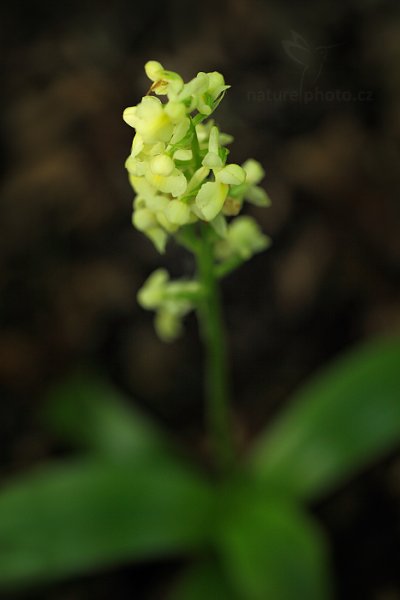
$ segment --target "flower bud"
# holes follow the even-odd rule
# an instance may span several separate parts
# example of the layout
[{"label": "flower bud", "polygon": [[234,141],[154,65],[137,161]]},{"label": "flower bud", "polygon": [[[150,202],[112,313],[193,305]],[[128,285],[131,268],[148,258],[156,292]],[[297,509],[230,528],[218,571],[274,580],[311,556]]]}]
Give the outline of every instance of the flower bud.
[{"label": "flower bud", "polygon": [[136,210],[133,214],[132,221],[134,226],[140,231],[144,232],[149,229],[157,225],[156,219],[153,213],[149,209],[145,208],[141,208]]},{"label": "flower bud", "polygon": [[251,185],[254,185],[260,182],[264,178],[265,174],[264,170],[259,162],[252,159],[248,159],[242,166],[246,174],[246,182]]},{"label": "flower bud", "polygon": [[143,308],[152,309],[159,307],[163,300],[166,287],[169,277],[168,272],[164,269],[158,269],[152,273],[139,291],[137,297],[139,303]]},{"label": "flower bud", "polygon": [[163,66],[159,62],[155,61],[151,60],[153,61],[148,61],[145,65],[145,70],[146,74],[150,80],[155,81],[160,78],[160,74],[163,70]]},{"label": "flower bud", "polygon": [[173,200],[169,202],[167,207],[165,211],[167,217],[170,222],[177,225],[184,225],[188,223],[190,219],[190,208],[186,203],[179,200]]},{"label": "flower bud", "polygon": [[163,154],[155,156],[151,159],[150,163],[150,167],[152,172],[157,175],[167,176],[171,174],[174,169],[174,162],[168,155]]}]

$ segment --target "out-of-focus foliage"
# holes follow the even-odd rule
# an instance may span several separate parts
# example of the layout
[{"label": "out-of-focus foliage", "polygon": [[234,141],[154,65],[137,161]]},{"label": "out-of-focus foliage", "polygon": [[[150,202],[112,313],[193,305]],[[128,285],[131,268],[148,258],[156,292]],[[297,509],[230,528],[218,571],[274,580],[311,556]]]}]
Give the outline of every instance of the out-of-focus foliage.
[{"label": "out-of-focus foliage", "polygon": [[[51,422],[58,433],[90,449],[89,457],[71,462],[61,461],[10,482],[0,495],[0,587],[9,591],[36,581],[49,581],[106,565],[178,554],[191,555],[200,561],[186,570],[171,597],[175,600],[196,600],[204,596],[204,590],[218,598],[260,600],[269,596],[277,600],[294,600],[300,597],[319,600],[330,597],[326,545],[318,526],[305,513],[304,500],[317,497],[400,442],[399,392],[400,388],[400,345],[398,340],[374,342],[342,359],[305,388],[272,427],[270,434],[263,434],[244,467],[222,484],[213,485],[208,478],[184,464],[164,443],[153,428],[121,402],[115,390],[96,380],[74,378],[52,394]],[[90,421],[95,425],[89,436]],[[118,443],[119,431],[124,444]]]},{"label": "out-of-focus foliage", "polygon": [[103,565],[187,552],[202,544],[209,537],[211,490],[195,473],[160,455],[155,460],[127,461],[123,463],[90,461],[53,465],[16,481],[2,492],[0,499],[0,587],[5,588],[25,586],[35,581],[52,580],[94,569]]},{"label": "out-of-focus foliage", "polygon": [[79,374],[53,389],[49,396],[44,420],[59,436],[87,449],[90,456],[74,461],[54,463],[9,484],[0,496],[0,586],[8,588],[24,586],[36,581],[51,580],[117,562],[185,552],[200,545],[207,539],[213,495],[210,485],[169,450],[162,434],[125,402],[112,386],[93,376]]},{"label": "out-of-focus foliage", "polygon": [[400,344],[398,340],[386,340],[370,344],[338,361],[303,389],[258,443],[252,459],[257,476],[263,480],[267,488],[273,485],[302,498],[314,498],[355,472],[358,468],[374,460],[400,442]]},{"label": "out-of-focus foliage", "polygon": [[219,600],[240,600],[240,597],[232,585],[230,586],[215,555],[214,557],[206,562],[200,562],[186,569],[185,573],[181,576],[178,585],[174,586],[168,600],[204,600],[204,598],[215,598]]},{"label": "out-of-focus foliage", "polygon": [[298,598],[306,598],[310,600],[325,600],[329,597],[328,588],[327,558],[325,543],[315,524],[298,507],[293,505],[283,496],[274,497],[254,489],[247,483],[244,489],[239,488],[230,491],[221,519],[220,535],[218,542],[227,574],[242,598],[249,600],[263,600],[267,598],[283,600],[294,600]]},{"label": "out-of-focus foliage", "polygon": [[166,441],[160,431],[141,414],[127,403],[125,399],[111,387],[95,377],[84,374],[77,374],[69,379],[64,385],[55,387],[48,395],[48,400],[43,420],[52,431],[62,439],[70,442],[78,447],[89,450],[91,453],[119,458],[146,456],[155,452],[159,453],[165,447]]}]

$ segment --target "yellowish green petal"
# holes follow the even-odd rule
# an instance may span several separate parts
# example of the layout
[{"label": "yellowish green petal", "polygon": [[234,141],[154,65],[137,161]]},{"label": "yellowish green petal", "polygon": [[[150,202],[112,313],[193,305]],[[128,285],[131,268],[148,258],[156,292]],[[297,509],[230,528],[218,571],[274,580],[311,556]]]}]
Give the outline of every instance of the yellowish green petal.
[{"label": "yellowish green petal", "polygon": [[202,165],[211,169],[220,169],[223,165],[222,161],[219,155],[213,152],[208,152],[205,156],[202,162]]},{"label": "yellowish green petal", "polygon": [[213,126],[210,131],[208,149],[210,153],[217,154],[218,156],[219,150],[219,131],[217,127]]},{"label": "yellowish green petal", "polygon": [[203,166],[198,169],[195,172],[190,180],[188,184],[187,191],[188,193],[194,190],[206,179],[209,174],[210,170],[208,167]]},{"label": "yellowish green petal", "polygon": [[233,220],[228,229],[226,239],[217,244],[215,249],[217,257],[221,260],[225,260],[233,255],[237,255],[244,260],[248,259],[253,255],[267,248],[270,244],[269,238],[263,234],[260,228],[254,219],[248,216],[240,216]]},{"label": "yellowish green petal", "polygon": [[189,222],[191,213],[190,208],[187,204],[179,200],[171,200],[168,205],[165,211],[167,217],[170,222],[176,225],[184,225]]},{"label": "yellowish green petal", "polygon": [[192,160],[193,156],[193,153],[191,149],[179,149],[175,151],[174,156],[173,154],[174,159],[182,161],[188,161]]},{"label": "yellowish green petal", "polygon": [[256,186],[250,186],[245,193],[245,197],[247,201],[257,206],[262,207],[267,207],[271,205],[271,202],[269,197],[263,188]]},{"label": "yellowish green petal", "polygon": [[238,185],[242,184],[245,180],[246,174],[243,168],[236,164],[229,164],[224,167],[216,176],[217,179],[223,183],[231,185]]},{"label": "yellowish green petal", "polygon": [[148,230],[157,226],[157,221],[153,212],[147,208],[140,208],[135,210],[133,214],[132,221],[134,226],[140,231],[146,232]]},{"label": "yellowish green petal", "polygon": [[183,173],[176,168],[175,168],[171,174],[167,176],[154,174],[150,169],[146,172],[145,176],[147,180],[155,189],[167,194],[170,194],[175,197],[183,195],[187,187],[187,181]]},{"label": "yellowish green petal", "polygon": [[188,131],[190,126],[190,120],[187,116],[181,121],[180,121],[175,125],[172,136],[170,142],[173,145],[178,143],[184,138]]},{"label": "yellowish green petal", "polygon": [[166,245],[168,238],[168,234],[160,227],[155,227],[151,229],[145,231],[146,236],[150,239],[160,254],[163,254],[165,251]]},{"label": "yellowish green petal", "polygon": [[210,221],[216,217],[222,208],[229,189],[228,185],[216,181],[214,182],[207,182],[202,185],[195,199],[196,205],[205,220]]},{"label": "yellowish green petal", "polygon": [[131,155],[130,155],[126,161],[125,163],[125,167],[128,171],[130,175],[136,176],[139,177],[144,175],[146,171],[146,166],[144,162],[140,160],[137,159]]},{"label": "yellowish green petal", "polygon": [[259,162],[253,159],[248,159],[242,166],[246,173],[246,182],[251,185],[257,184],[264,178],[265,174],[264,170]]},{"label": "yellowish green petal", "polygon": [[180,316],[164,308],[157,311],[155,318],[154,325],[157,334],[160,339],[165,342],[172,342],[182,334],[182,325]]},{"label": "yellowish green petal", "polygon": [[168,272],[164,269],[158,269],[152,273],[145,282],[139,291],[137,297],[139,303],[143,308],[152,309],[159,307],[163,301],[167,283],[169,280]]}]

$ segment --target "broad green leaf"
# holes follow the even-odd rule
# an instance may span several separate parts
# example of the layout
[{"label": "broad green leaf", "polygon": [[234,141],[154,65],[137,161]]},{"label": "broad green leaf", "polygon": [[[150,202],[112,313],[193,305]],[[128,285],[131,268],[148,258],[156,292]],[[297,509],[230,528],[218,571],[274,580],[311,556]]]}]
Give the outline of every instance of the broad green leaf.
[{"label": "broad green leaf", "polygon": [[172,461],[151,459],[119,464],[90,461],[54,465],[8,484],[0,495],[0,587],[17,587],[36,581],[44,581],[76,574],[106,565],[185,552],[201,546],[210,535],[210,513],[213,509],[213,493],[201,477]]},{"label": "broad green leaf", "polygon": [[248,600],[295,600],[299,599],[316,600],[325,600],[330,597],[326,550],[324,541],[316,525],[305,515],[282,498],[264,497],[261,493],[255,494],[244,493],[243,495],[231,494],[230,508],[225,510],[220,529],[219,545],[223,562],[231,583],[240,594],[240,598]]},{"label": "broad green leaf", "polygon": [[168,600],[203,600],[207,598],[211,600],[243,600],[242,597],[237,595],[234,590],[230,587],[226,578],[223,573],[221,568],[216,559],[205,562],[200,562],[186,569],[177,585],[173,589],[171,594],[169,595]]},{"label": "broad green leaf", "polygon": [[296,496],[307,498],[313,498],[325,492],[369,463],[400,444],[400,340],[393,339],[375,341],[341,358],[318,376],[298,394],[291,404],[257,443],[250,459],[251,468],[258,478],[264,481],[269,487],[273,486]]},{"label": "broad green leaf", "polygon": [[93,375],[76,374],[52,389],[48,396],[43,419],[46,425],[60,437],[79,446],[82,446],[98,454],[120,458],[133,455],[143,455],[166,446],[166,442],[161,433],[136,409],[128,404],[125,398],[112,385]]}]

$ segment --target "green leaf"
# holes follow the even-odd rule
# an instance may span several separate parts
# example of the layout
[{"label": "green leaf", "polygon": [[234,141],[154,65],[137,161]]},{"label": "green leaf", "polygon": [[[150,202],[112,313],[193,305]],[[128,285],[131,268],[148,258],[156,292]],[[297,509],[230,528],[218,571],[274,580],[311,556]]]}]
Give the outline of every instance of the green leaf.
[{"label": "green leaf", "polygon": [[375,341],[341,358],[318,376],[298,394],[293,402],[261,438],[251,456],[250,465],[256,476],[266,484],[303,498],[313,498],[327,491],[400,443],[400,340],[393,339]]},{"label": "green leaf", "polygon": [[179,582],[174,588],[168,600],[203,600],[208,597],[211,600],[242,600],[229,585],[221,569],[216,560],[201,562],[187,568]]},{"label": "green leaf", "polygon": [[176,462],[152,459],[120,464],[90,461],[54,465],[8,484],[0,495],[0,588],[21,587],[36,581],[46,581],[136,559],[146,559],[185,552],[203,545],[210,535],[210,513],[213,509],[213,494],[205,480]]},{"label": "green leaf", "polygon": [[325,542],[315,524],[306,516],[282,498],[265,497],[260,493],[246,491],[240,494],[234,492],[230,494],[231,504],[230,509],[225,509],[221,527],[219,544],[226,571],[232,584],[239,593],[241,598],[248,600],[295,600],[299,599],[316,600],[325,600],[330,597],[328,572]]},{"label": "green leaf", "polygon": [[158,451],[166,446],[166,441],[158,430],[139,411],[129,404],[123,396],[111,385],[94,375],[84,374],[76,374],[53,388],[48,395],[43,419],[48,428],[63,439],[90,450],[99,455],[113,456],[117,458],[134,455],[147,455],[151,452]]}]

